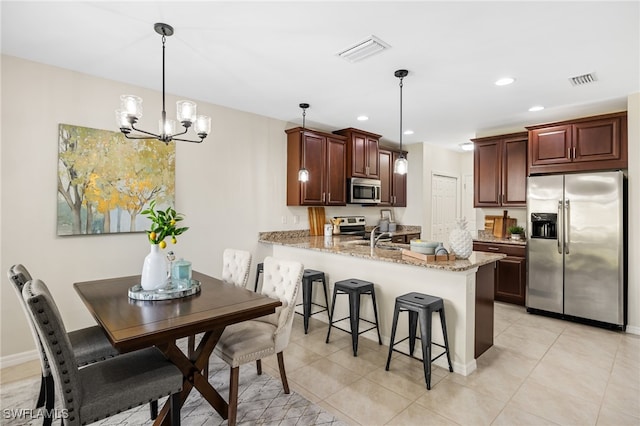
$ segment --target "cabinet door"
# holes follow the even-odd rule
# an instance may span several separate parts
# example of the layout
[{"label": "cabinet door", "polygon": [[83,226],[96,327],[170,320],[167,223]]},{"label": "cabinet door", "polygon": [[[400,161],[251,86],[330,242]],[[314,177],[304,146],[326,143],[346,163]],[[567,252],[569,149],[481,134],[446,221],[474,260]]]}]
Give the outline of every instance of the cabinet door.
[{"label": "cabinet door", "polygon": [[344,140],[327,137],[326,142],[326,186],[325,205],[346,205],[346,166],[345,162],[346,150],[346,145]]},{"label": "cabinet door", "polygon": [[377,206],[391,206],[392,200],[392,177],[393,159],[391,151],[380,149],[379,154],[380,179],[381,181],[381,201]]},{"label": "cabinet door", "polygon": [[366,141],[366,172],[368,178],[376,179],[380,179],[379,152],[379,140],[367,136]]},{"label": "cabinet door", "polygon": [[401,154],[400,152],[393,152],[391,166],[390,164],[391,169],[392,189],[392,205],[396,207],[407,207],[406,186],[406,179],[407,175],[402,175],[393,173],[393,165],[395,161]]},{"label": "cabinet door", "polygon": [[305,133],[303,140],[303,163],[305,167],[309,172],[309,181],[301,184],[301,205],[324,205],[323,195],[324,191],[325,173],[324,166],[326,137]]},{"label": "cabinet door", "polygon": [[495,300],[522,305],[525,305],[526,269],[526,262],[525,258],[519,257],[508,257],[499,260],[497,267],[495,285]]},{"label": "cabinet door", "polygon": [[513,139],[506,139],[503,141],[502,160],[502,181],[501,202],[502,206],[526,206],[526,191],[527,169],[527,139],[515,138]]},{"label": "cabinet door", "polygon": [[532,166],[538,166],[567,163],[571,163],[572,141],[572,125],[562,125],[547,128],[532,130],[529,135],[529,153]]},{"label": "cabinet door", "polygon": [[500,206],[501,166],[501,140],[484,142],[476,142],[474,152],[474,207],[493,207]]},{"label": "cabinet door", "polygon": [[365,135],[355,134],[352,134],[350,151],[351,165],[351,177],[368,177],[367,172],[367,139]]},{"label": "cabinet door", "polygon": [[620,118],[614,118],[582,123],[578,123],[573,126],[573,162],[616,160],[620,159],[621,154],[620,143]]}]

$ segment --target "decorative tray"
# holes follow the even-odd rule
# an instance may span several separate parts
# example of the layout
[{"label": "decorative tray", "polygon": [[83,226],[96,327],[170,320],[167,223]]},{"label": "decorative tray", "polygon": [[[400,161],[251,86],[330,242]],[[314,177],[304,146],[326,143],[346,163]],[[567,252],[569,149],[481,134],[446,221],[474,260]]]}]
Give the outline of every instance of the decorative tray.
[{"label": "decorative tray", "polygon": [[129,298],[137,300],[145,300],[145,301],[174,299],[190,296],[199,293],[201,289],[201,285],[199,281],[193,279],[188,282],[184,281],[169,281],[165,287],[160,288],[153,290],[145,290],[138,284],[128,289],[128,294]]}]

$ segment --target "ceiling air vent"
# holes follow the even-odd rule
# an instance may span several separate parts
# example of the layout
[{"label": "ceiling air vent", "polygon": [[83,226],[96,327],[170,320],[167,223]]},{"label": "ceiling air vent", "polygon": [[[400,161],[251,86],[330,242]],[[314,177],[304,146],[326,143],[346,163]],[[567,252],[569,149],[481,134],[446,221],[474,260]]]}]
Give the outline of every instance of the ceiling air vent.
[{"label": "ceiling air vent", "polygon": [[578,86],[591,83],[597,81],[596,77],[593,73],[589,73],[587,74],[581,75],[569,78],[569,80],[573,86]]},{"label": "ceiling air vent", "polygon": [[372,35],[367,38],[339,52],[337,55],[351,62],[357,62],[391,47],[387,43]]}]

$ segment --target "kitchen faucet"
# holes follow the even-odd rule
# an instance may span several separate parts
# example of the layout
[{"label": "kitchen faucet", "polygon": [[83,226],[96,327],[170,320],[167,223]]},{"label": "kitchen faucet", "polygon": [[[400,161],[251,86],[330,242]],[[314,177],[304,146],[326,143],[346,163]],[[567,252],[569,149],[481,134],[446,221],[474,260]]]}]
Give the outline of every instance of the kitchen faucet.
[{"label": "kitchen faucet", "polygon": [[372,229],[370,237],[370,246],[372,250],[374,249],[378,241],[383,237],[391,237],[391,234],[387,232],[383,232],[379,235],[376,238],[375,233],[375,231],[380,228],[377,226]]}]

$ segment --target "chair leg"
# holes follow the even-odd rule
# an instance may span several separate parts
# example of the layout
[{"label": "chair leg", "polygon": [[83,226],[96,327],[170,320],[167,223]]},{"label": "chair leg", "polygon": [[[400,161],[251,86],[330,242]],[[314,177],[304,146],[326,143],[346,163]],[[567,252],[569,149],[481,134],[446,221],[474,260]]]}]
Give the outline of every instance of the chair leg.
[{"label": "chair leg", "polygon": [[410,355],[413,356],[415,349],[415,344],[417,328],[418,317],[418,313],[414,311],[408,311],[409,319],[409,343]]},{"label": "chair leg", "polygon": [[332,320],[335,307],[336,298],[337,292],[337,288],[334,286],[332,302],[331,308],[328,312],[329,318],[329,324],[328,331],[326,339],[326,343],[329,343],[330,334],[333,322],[333,320]]},{"label": "chair leg", "polygon": [[261,361],[259,358],[257,361],[256,359],[256,364],[257,374],[260,375],[262,374],[262,368]]},{"label": "chair leg", "polygon": [[444,340],[444,344],[446,349],[446,354],[450,372],[453,372],[452,364],[451,362],[449,349],[447,333],[445,315],[444,310],[444,306],[440,311],[440,316]]},{"label": "chair leg", "polygon": [[279,352],[277,353],[278,363],[279,369],[285,395],[290,393],[290,391],[286,374],[283,356],[283,352]]},{"label": "chair leg", "polygon": [[46,376],[42,375],[41,376],[40,390],[37,402],[35,407],[36,409],[41,407],[44,405],[46,397],[46,392],[45,377]]},{"label": "chair leg", "polygon": [[[180,426],[181,422],[180,416],[181,408],[181,392],[176,392],[170,396],[170,401],[171,423],[172,426]],[[156,403],[156,412],[157,410],[157,401],[153,401]]]},{"label": "chair leg", "polygon": [[239,367],[231,368],[230,375],[229,395],[228,410],[228,426],[235,426],[237,419],[238,392],[239,380]]},{"label": "chair leg", "polygon": [[349,292],[350,317],[350,321],[352,341],[353,353],[354,357],[357,356],[358,345],[359,327],[359,317],[360,293]]},{"label": "chair leg", "polygon": [[326,280],[324,276],[323,277],[322,281],[324,294],[325,300],[325,305],[327,310],[327,314],[329,317],[329,305],[327,287]]},{"label": "chair leg", "polygon": [[427,389],[430,390],[431,386],[431,339],[432,335],[431,330],[431,323],[432,313],[430,310],[419,315],[420,328],[423,360],[423,367]]},{"label": "chair leg", "polygon": [[195,335],[191,335],[188,337],[187,350],[188,351],[187,354],[190,359],[191,359],[194,353],[195,349]]},{"label": "chair leg", "polygon": [[151,420],[155,420],[157,418],[158,412],[158,401],[156,400],[152,401],[151,401],[149,405],[150,409],[150,418]]},{"label": "chair leg", "polygon": [[[54,382],[52,374],[50,375],[45,377],[45,410],[46,414],[43,420],[43,426],[51,426],[53,419],[53,413],[55,398]],[[48,414],[51,413],[51,415]]]},{"label": "chair leg", "polygon": [[392,326],[392,330],[389,347],[389,351],[386,365],[385,370],[388,371],[389,369],[391,359],[393,350],[397,325],[400,310],[397,306],[394,310],[394,314]]},{"label": "chair leg", "polygon": [[308,280],[309,279],[304,279],[302,283],[303,308],[304,328],[305,334],[309,333],[308,332],[308,327],[310,315],[312,300],[312,281]]},{"label": "chair leg", "polygon": [[375,291],[372,289],[371,293],[373,305],[374,316],[376,325],[376,329],[379,341],[379,345],[382,345],[382,341],[379,328],[379,323],[378,319],[377,306],[375,294]]}]

